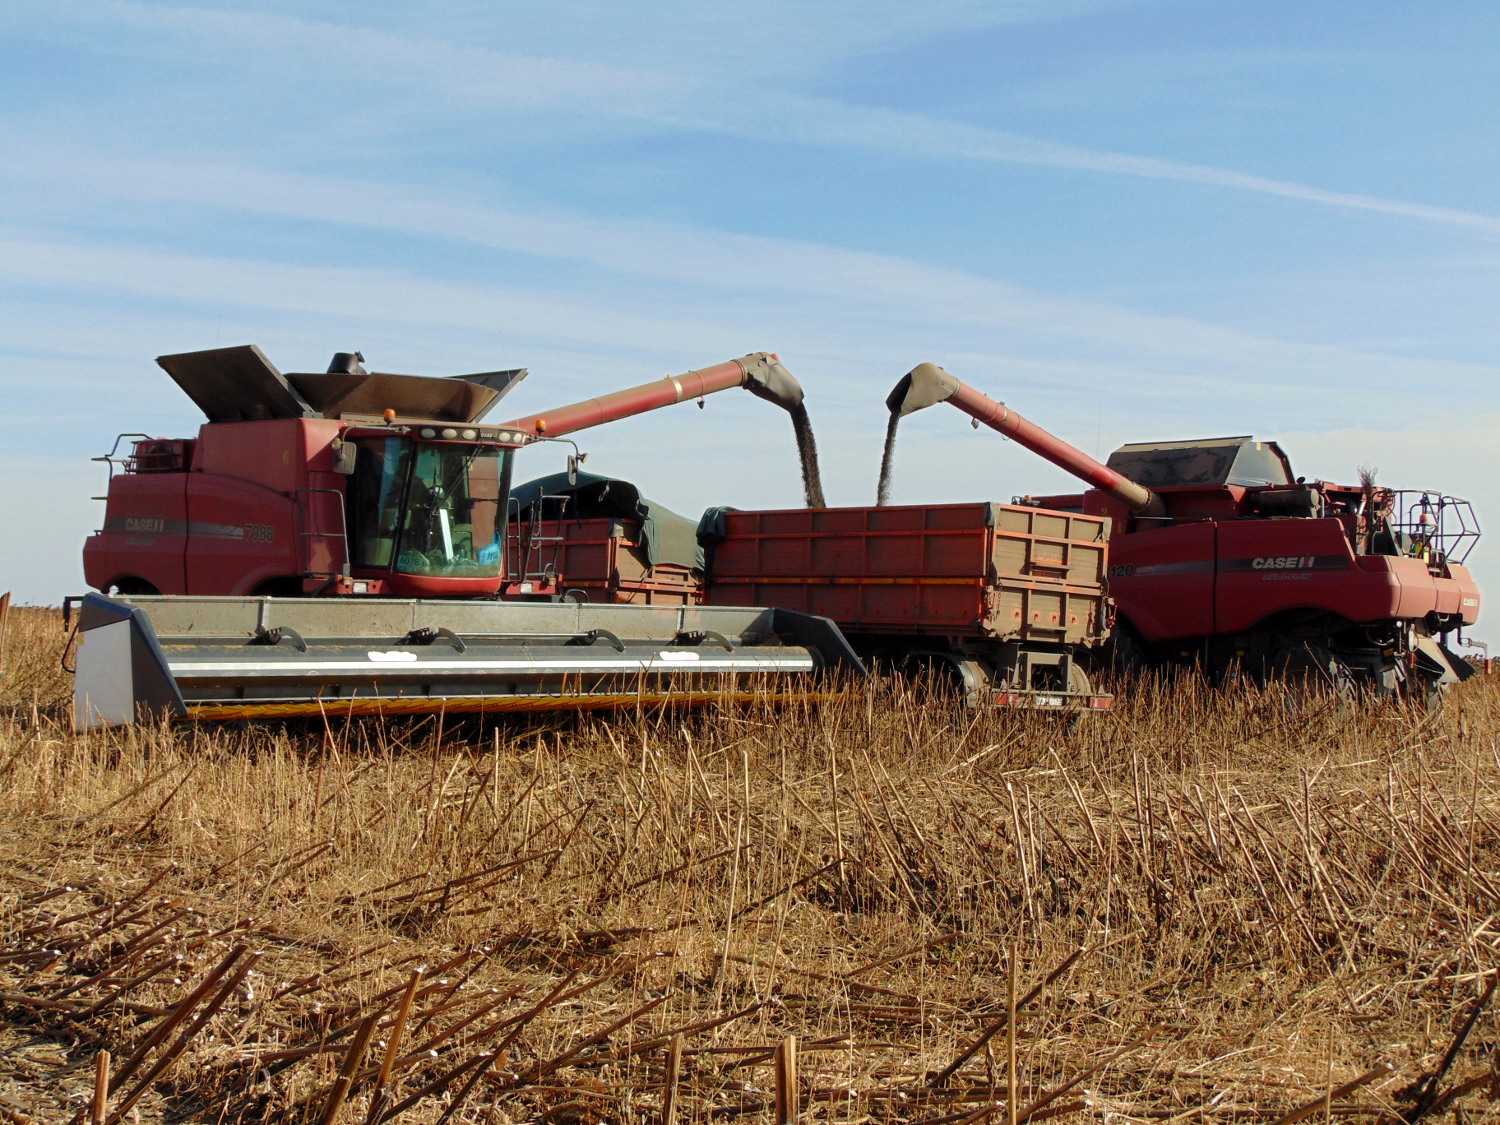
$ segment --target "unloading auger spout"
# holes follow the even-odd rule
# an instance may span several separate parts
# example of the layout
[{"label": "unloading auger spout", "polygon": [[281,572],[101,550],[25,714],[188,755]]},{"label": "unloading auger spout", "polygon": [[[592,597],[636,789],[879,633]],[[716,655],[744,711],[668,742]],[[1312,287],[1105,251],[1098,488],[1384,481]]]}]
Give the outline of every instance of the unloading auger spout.
[{"label": "unloading auger spout", "polygon": [[755,396],[779,406],[789,414],[794,429],[807,507],[825,507],[815,442],[800,384],[775,353],[754,353],[744,357],[532,415],[507,423],[507,427],[537,437],[559,437],[591,427],[740,386]]},{"label": "unloading auger spout", "polygon": [[901,379],[885,401],[893,417],[902,417],[938,403],[946,402],[1094,487],[1121,501],[1136,515],[1161,515],[1164,511],[1161,500],[1150,490],[1092,458],[1009,408],[967,385],[936,364],[928,362],[919,365]]},{"label": "unloading auger spout", "polygon": [[505,424],[508,429],[519,429],[538,436],[559,437],[588,428],[739,386],[791,413],[803,405],[804,393],[801,385],[773,353],[755,353],[742,358],[658,380],[528,416]]}]

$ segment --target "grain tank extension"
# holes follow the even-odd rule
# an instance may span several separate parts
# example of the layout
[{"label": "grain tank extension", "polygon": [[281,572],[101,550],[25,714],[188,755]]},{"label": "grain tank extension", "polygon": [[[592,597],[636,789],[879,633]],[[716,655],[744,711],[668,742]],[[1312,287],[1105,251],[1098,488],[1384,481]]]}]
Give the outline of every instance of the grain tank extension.
[{"label": "grain tank extension", "polygon": [[1407,695],[1430,704],[1472,669],[1447,647],[1448,636],[1477,621],[1481,594],[1463,562],[1479,534],[1469,503],[1435,491],[1398,491],[1366,481],[1350,487],[1295,477],[1279,445],[1243,437],[1125,445],[1102,464],[929,362],[903,377],[886,401],[897,417],[945,401],[1083,480],[1090,488],[1081,494],[1028,498],[1029,503],[1104,516],[1111,521],[1109,589],[1118,610],[1112,645],[1122,663],[1151,666],[1198,665],[1218,676],[1239,668],[1256,674],[1315,680],[1339,687],[1360,684],[1382,695]]}]

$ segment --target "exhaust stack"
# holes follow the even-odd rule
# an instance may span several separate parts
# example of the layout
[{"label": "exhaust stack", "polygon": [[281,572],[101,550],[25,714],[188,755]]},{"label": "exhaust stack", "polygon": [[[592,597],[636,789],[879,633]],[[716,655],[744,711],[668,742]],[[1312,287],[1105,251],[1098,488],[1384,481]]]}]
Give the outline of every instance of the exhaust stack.
[{"label": "exhaust stack", "polygon": [[939,366],[930,362],[921,364],[901,379],[885,401],[893,416],[899,418],[941,402],[949,402],[968,415],[1123,503],[1136,515],[1157,516],[1166,514],[1161,499],[1148,489],[1125,477],[1048,432],[1012,410],[962,382]]}]

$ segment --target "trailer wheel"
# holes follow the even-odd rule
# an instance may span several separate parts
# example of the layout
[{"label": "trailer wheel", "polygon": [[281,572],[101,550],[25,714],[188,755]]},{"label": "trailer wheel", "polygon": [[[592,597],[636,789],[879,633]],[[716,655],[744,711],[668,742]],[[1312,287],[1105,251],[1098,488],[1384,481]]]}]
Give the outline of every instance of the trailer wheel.
[{"label": "trailer wheel", "polygon": [[938,651],[904,653],[889,659],[887,666],[895,677],[931,698],[955,703],[967,707],[976,705],[991,682],[990,673],[981,663],[955,653]]},{"label": "trailer wheel", "polygon": [[[1070,738],[1078,734],[1095,721],[1097,717],[1093,712],[1085,708],[1076,708],[1067,710],[1063,725],[1063,738]],[[1079,666],[1076,661],[1069,661],[1068,691],[1085,696],[1091,695],[1093,691],[1091,681],[1084,669]]]}]

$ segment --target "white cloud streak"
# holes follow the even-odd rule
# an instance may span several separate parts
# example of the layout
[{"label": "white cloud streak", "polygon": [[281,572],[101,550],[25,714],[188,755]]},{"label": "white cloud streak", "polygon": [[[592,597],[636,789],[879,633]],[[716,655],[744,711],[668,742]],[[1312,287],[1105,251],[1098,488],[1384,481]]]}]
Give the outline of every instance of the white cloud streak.
[{"label": "white cloud streak", "polygon": [[[64,7],[53,18],[65,21],[87,18],[89,35],[111,27],[117,37],[94,40],[100,50],[125,50],[130,36],[145,40],[144,48],[244,69],[270,69],[302,79],[335,77],[360,87],[389,90],[393,84],[424,93],[443,103],[429,110],[442,117],[464,109],[506,113],[569,111],[651,128],[720,133],[748,139],[960,161],[1025,165],[1208,187],[1465,230],[1489,238],[1500,237],[1500,215],[1331,189],[1190,162],[1087,148],[919,114],[799,95],[782,84],[735,81],[726,97],[722,68],[707,64],[750,34],[735,37],[733,12],[715,5],[707,24],[724,30],[718,49],[674,67],[622,51],[645,65],[624,66],[500,51],[426,37],[277,15],[114,1],[97,7]],[[803,36],[833,54],[875,49],[921,27],[887,10],[865,21],[847,11],[856,28],[837,35],[830,28],[840,20],[815,21],[827,37]],[[994,8],[969,3],[951,4],[926,24],[927,30],[1046,19],[1046,6],[1027,1]],[[1052,13],[1066,15],[1115,5],[1080,1]],[[783,11],[781,20],[795,24],[797,16]],[[775,17],[756,21],[775,27]]]},{"label": "white cloud streak", "polygon": [[[1262,385],[1301,386],[1337,373],[1354,374],[1371,387],[1440,376],[1459,384],[1493,375],[1487,367],[1393,357],[1329,345],[1298,344],[1181,318],[1146,315],[1106,304],[1042,294],[966,272],[870,253],[782,239],[724,233],[642,221],[619,221],[491,208],[431,191],[344,178],[264,171],[256,168],[103,159],[89,154],[64,155],[15,140],[11,147],[17,158],[0,172],[0,186],[84,185],[90,199],[108,198],[164,205],[180,204],[426,236],[547,260],[581,262],[621,279],[642,279],[693,290],[689,308],[707,293],[815,298],[845,317],[881,316],[888,323],[881,336],[941,337],[957,326],[974,335],[1002,331],[1013,348],[1068,340],[1115,362],[1124,354],[1158,373],[1211,371],[1219,378],[1252,377]],[[562,312],[522,312],[511,323],[561,323]],[[367,272],[351,271],[350,286],[379,299]],[[148,277],[150,268],[121,266],[119,271],[94,270],[96,276]],[[651,331],[691,333],[685,323],[667,324],[643,315]],[[597,320],[603,336],[626,329],[601,312]],[[88,251],[64,258],[85,275]],[[694,323],[720,318],[704,311]],[[212,293],[211,271],[201,282]]]},{"label": "white cloud streak", "polygon": [[802,143],[866,149],[947,159],[1030,165],[1224,188],[1345,210],[1360,211],[1467,229],[1491,237],[1500,237],[1500,215],[1332,190],[1204,165],[1078,147],[892,110],[855,106],[829,100],[783,96],[757,104],[752,112],[698,120],[698,126],[741,135]]}]

